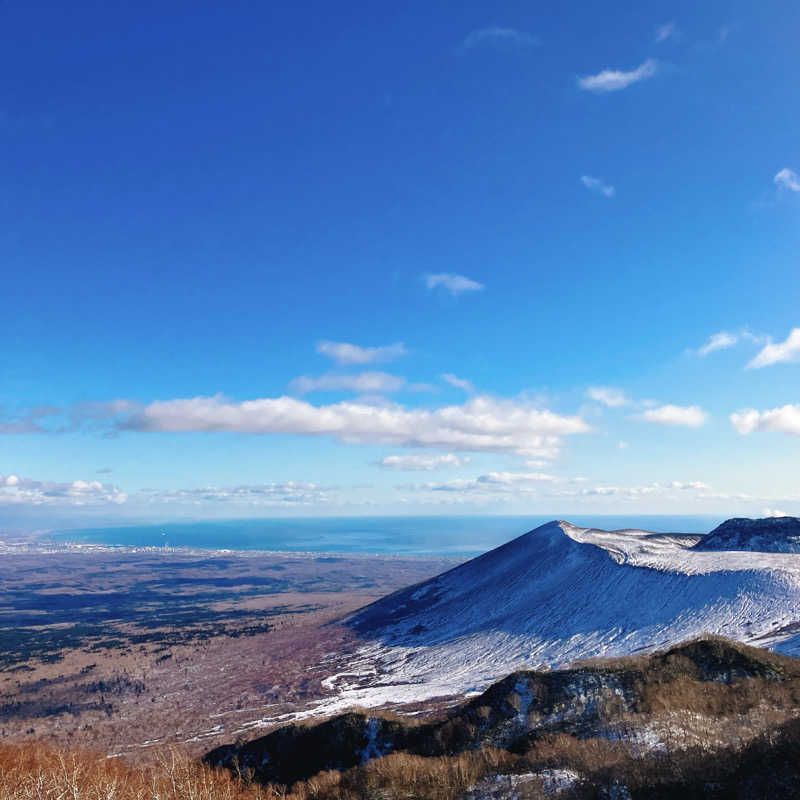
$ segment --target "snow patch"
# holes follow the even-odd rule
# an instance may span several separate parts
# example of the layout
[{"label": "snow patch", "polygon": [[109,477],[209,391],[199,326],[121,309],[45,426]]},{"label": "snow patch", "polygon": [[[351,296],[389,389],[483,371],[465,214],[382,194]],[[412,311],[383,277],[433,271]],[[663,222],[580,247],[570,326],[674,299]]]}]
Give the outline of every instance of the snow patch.
[{"label": "snow patch", "polygon": [[382,756],[388,753],[391,748],[388,743],[383,746],[378,745],[378,736],[381,725],[381,719],[374,717],[370,717],[367,721],[366,726],[367,742],[360,754],[360,759],[362,764],[371,759]]},{"label": "snow patch", "polygon": [[490,776],[483,779],[465,794],[464,800],[521,800],[529,795],[528,788],[541,790],[546,796],[555,796],[573,787],[580,779],[580,775],[574,771],[563,769],[548,769],[533,773],[526,773],[517,775],[505,774]]}]

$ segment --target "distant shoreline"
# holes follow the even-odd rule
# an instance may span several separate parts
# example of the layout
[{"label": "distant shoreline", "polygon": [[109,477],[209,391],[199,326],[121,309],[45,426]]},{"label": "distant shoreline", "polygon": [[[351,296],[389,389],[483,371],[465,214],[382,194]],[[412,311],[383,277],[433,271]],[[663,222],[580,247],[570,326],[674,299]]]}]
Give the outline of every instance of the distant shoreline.
[{"label": "distant shoreline", "polygon": [[37,544],[60,542],[82,543],[107,546],[164,547],[187,547],[194,550],[244,550],[338,554],[373,553],[406,555],[471,557],[490,550],[554,519],[566,519],[580,527],[595,527],[608,530],[634,528],[660,532],[707,533],[721,520],[707,515],[568,515],[485,515],[381,517],[327,517],[214,520],[203,522],[113,526],[42,531],[35,539]]},{"label": "distant shoreline", "polygon": [[344,552],[340,551],[288,550],[277,550],[246,548],[206,548],[186,546],[160,546],[103,544],[88,542],[80,542],[43,540],[24,542],[10,542],[0,539],[0,555],[53,555],[66,553],[77,554],[123,554],[127,555],[140,554],[174,556],[238,557],[251,558],[268,556],[322,558],[344,561],[360,559],[406,559],[462,562],[468,556],[460,556],[435,553]]}]

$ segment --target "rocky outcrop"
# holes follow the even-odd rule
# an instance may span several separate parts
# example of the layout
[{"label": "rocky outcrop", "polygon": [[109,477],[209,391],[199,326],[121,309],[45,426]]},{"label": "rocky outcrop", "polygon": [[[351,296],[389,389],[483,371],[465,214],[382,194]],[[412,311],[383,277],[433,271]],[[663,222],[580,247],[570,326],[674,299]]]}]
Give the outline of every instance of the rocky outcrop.
[{"label": "rocky outcrop", "polygon": [[209,752],[203,759],[212,766],[223,766],[235,772],[250,773],[259,782],[287,784],[309,777],[323,770],[344,770],[406,745],[409,730],[403,724],[378,717],[349,712],[316,725],[288,725],[260,738],[241,745],[224,745]]},{"label": "rocky outcrop", "polygon": [[701,539],[694,548],[700,551],[754,551],[768,553],[800,553],[800,519],[795,517],[773,517],[761,519],[735,518],[727,520]]}]

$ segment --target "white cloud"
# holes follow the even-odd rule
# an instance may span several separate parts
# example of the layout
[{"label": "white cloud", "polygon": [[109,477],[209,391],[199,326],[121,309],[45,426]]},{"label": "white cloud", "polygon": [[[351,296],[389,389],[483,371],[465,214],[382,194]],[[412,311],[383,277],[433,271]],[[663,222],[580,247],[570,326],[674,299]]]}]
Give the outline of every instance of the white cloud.
[{"label": "white cloud", "polygon": [[328,373],[317,377],[309,376],[300,376],[292,380],[290,384],[292,391],[301,394],[317,391],[353,391],[359,393],[389,393],[398,391],[407,386],[405,378],[378,371],[369,371],[351,375]]},{"label": "white cloud", "polygon": [[648,421],[666,425],[693,427],[701,427],[707,420],[707,413],[698,406],[682,406],[667,404],[642,411],[641,418]]},{"label": "white cloud", "polygon": [[574,489],[570,488],[554,490],[551,495],[561,497],[616,497],[622,499],[639,499],[645,497],[666,497],[673,496],[675,492],[696,493],[697,498],[706,498],[711,488],[707,483],[696,481],[671,481],[666,483],[655,482],[636,486],[626,486],[604,485]]},{"label": "white cloud", "polygon": [[375,347],[364,347],[349,343],[324,340],[317,344],[316,349],[318,353],[328,356],[339,364],[356,364],[360,365],[390,361],[406,354],[407,350],[401,341],[390,345]]},{"label": "white cloud", "polygon": [[545,473],[537,472],[521,473],[505,471],[494,471],[478,477],[476,482],[487,484],[508,486],[519,483],[540,482],[553,482],[557,480],[555,476]]},{"label": "white cloud", "polygon": [[674,21],[673,21],[660,25],[656,28],[655,39],[654,38],[655,43],[660,43],[672,37],[676,37],[679,33],[679,29]]},{"label": "white cloud", "polygon": [[749,434],[758,428],[760,420],[760,412],[754,409],[746,409],[730,414],[729,418],[732,425],[740,434]]},{"label": "white cloud", "polygon": [[429,482],[401,488],[422,491],[470,493],[475,494],[518,494],[535,493],[540,485],[554,482],[558,480],[555,476],[544,473],[520,473],[500,471],[495,471],[484,474],[472,479],[461,478],[443,482]]},{"label": "white cloud", "polygon": [[586,396],[609,407],[619,407],[627,405],[630,401],[626,394],[623,390],[614,387],[592,386],[587,389]]},{"label": "white cloud", "polygon": [[781,432],[800,436],[800,404],[796,405],[786,405],[769,410],[761,411],[753,409],[745,409],[730,415],[730,422],[739,433],[745,435],[757,431]]},{"label": "white cloud", "polygon": [[483,46],[523,48],[535,46],[539,44],[538,38],[531,34],[511,28],[493,26],[471,31],[462,42],[462,48],[466,50]]},{"label": "white cloud", "polygon": [[707,484],[702,482],[696,481],[683,482],[679,481],[672,481],[665,485],[667,489],[690,490],[709,490],[711,487]]},{"label": "white cloud", "polygon": [[763,508],[762,513],[763,517],[768,517],[772,518],[785,517],[792,516],[786,512],[779,509],[769,508]]},{"label": "white cloud", "polygon": [[382,459],[379,463],[382,466],[405,471],[417,471],[421,470],[428,471],[443,467],[459,467],[470,462],[470,458],[466,456],[459,456],[450,453],[446,454],[410,454],[390,455]]},{"label": "white cloud", "polygon": [[454,295],[469,291],[478,291],[484,289],[484,285],[465,276],[449,273],[425,274],[425,282],[428,289],[433,289],[438,287],[442,287]]},{"label": "white cloud", "polygon": [[0,505],[65,505],[72,506],[119,505],[125,503],[129,496],[116,487],[96,481],[75,480],[67,482],[44,481],[18,477],[16,474],[0,475]]},{"label": "white cloud", "polygon": [[615,188],[611,185],[604,183],[601,179],[583,174],[580,179],[584,186],[591,191],[601,194],[609,198],[613,197],[615,193]]},{"label": "white cloud", "polygon": [[182,504],[201,505],[207,503],[220,503],[250,506],[286,507],[311,506],[330,503],[333,499],[329,489],[310,482],[285,481],[256,485],[239,485],[227,487],[214,486],[192,489],[169,489],[165,490],[145,489],[136,498],[147,503]]},{"label": "white cloud", "polygon": [[610,496],[639,497],[656,493],[661,489],[657,484],[634,487],[604,486],[599,486],[582,489],[574,493],[580,496]]},{"label": "white cloud", "polygon": [[628,71],[606,69],[597,74],[577,78],[580,89],[601,93],[620,90],[638,82],[648,79],[655,75],[658,70],[658,62],[653,59],[648,59],[635,69]]},{"label": "white cloud", "polygon": [[525,466],[531,469],[540,469],[546,467],[548,464],[547,460],[539,458],[533,459],[527,459],[523,462]]},{"label": "white cloud", "polygon": [[629,443],[627,441],[621,440],[618,443],[618,449],[623,450],[628,448],[629,447]]},{"label": "white cloud", "polygon": [[775,175],[773,180],[776,185],[782,186],[794,192],[800,192],[800,175],[792,169],[787,168],[783,168]]},{"label": "white cloud", "polygon": [[312,435],[329,435],[345,443],[377,443],[471,451],[514,452],[533,457],[552,458],[557,454],[562,436],[589,431],[587,423],[578,416],[566,416],[518,402],[481,396],[470,398],[465,404],[447,406],[432,410],[399,406],[384,407],[346,401],[318,407],[297,398],[285,396],[236,402],[217,395],[212,397],[195,397],[152,402],[136,412],[117,420],[117,429],[144,431],[233,431],[245,433],[288,433]]},{"label": "white cloud", "polygon": [[769,342],[747,365],[748,368],[758,368],[779,363],[786,363],[800,361],[800,328],[794,328],[783,342],[775,343]]},{"label": "white cloud", "polygon": [[461,378],[451,373],[446,373],[441,375],[442,379],[453,387],[461,389],[468,393],[475,393],[475,388],[471,381],[467,379]]}]

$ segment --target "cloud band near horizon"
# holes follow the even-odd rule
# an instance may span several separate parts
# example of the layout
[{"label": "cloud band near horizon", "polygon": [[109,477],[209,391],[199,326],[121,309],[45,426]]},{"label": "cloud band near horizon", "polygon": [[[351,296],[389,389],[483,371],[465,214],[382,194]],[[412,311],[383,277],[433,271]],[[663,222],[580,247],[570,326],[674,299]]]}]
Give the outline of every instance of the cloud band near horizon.
[{"label": "cloud band near horizon", "polygon": [[296,398],[285,396],[234,402],[220,395],[152,402],[116,420],[116,429],[143,432],[234,432],[254,434],[283,433],[330,436],[344,443],[371,443],[490,452],[509,452],[546,458],[557,456],[562,436],[588,432],[591,428],[580,416],[559,414],[519,402],[480,396],[473,397],[463,404],[446,406],[435,409],[411,408],[398,405],[382,406],[347,401],[317,406]]}]

